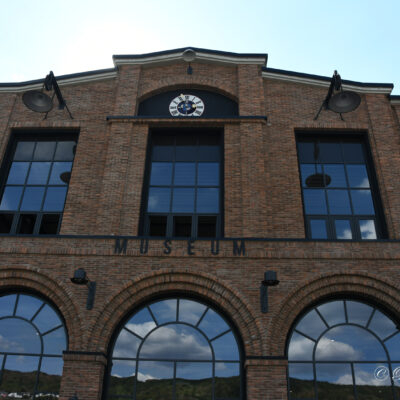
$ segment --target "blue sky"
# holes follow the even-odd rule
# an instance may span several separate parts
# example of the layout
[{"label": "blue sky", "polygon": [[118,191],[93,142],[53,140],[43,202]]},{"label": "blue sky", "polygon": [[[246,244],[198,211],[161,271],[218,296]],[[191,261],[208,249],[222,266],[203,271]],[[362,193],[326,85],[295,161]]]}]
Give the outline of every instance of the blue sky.
[{"label": "blue sky", "polygon": [[71,0],[67,1],[51,0],[16,0],[3,2],[0,15],[0,49],[2,56],[0,67],[0,83],[44,78],[51,69],[58,75],[112,67],[112,54],[134,54],[165,50],[188,46],[236,52],[269,53],[268,67],[330,76],[336,68],[344,79],[366,82],[395,83],[393,94],[400,94],[400,23],[400,0],[338,0],[329,2],[324,0],[199,0],[195,1],[127,0]]}]

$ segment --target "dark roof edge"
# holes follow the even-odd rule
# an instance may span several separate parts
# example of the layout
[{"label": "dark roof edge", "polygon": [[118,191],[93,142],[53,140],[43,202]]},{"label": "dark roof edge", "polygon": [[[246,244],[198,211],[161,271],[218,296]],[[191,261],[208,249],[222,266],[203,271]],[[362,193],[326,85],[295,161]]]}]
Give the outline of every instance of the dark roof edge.
[{"label": "dark roof edge", "polygon": [[400,95],[389,95],[389,99],[392,100],[400,101]]},{"label": "dark roof edge", "polygon": [[148,53],[128,55],[129,54],[117,55],[113,55],[113,59],[136,59],[161,56],[182,52],[188,49],[191,49],[198,52],[202,52],[207,53],[224,56],[229,56],[242,58],[255,57],[265,58],[265,64],[267,63],[268,55],[267,53],[240,53],[230,52],[215,50],[206,49],[202,48],[192,47],[188,46],[190,47],[186,47],[169,50]]},{"label": "dark roof edge", "polygon": [[[83,77],[103,74],[117,71],[116,67],[112,68],[95,70],[77,73],[61,75],[57,75],[56,77],[58,81]],[[20,82],[0,83],[0,87],[10,87],[10,88],[30,85],[43,83],[46,78],[34,80]]]},{"label": "dark roof edge", "polygon": [[[326,82],[331,82],[331,77],[322,76],[318,75],[304,73],[272,68],[264,67],[261,69],[265,72],[276,74],[279,74],[303,78],[318,80]],[[367,83],[348,80],[342,80],[343,84],[351,85],[363,87],[372,87],[389,88],[393,89],[394,85],[391,83]]]}]

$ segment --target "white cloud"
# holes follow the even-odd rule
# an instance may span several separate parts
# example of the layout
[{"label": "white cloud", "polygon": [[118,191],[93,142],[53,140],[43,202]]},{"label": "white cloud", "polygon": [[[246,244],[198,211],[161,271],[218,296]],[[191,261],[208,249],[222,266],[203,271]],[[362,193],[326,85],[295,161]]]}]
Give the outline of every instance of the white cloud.
[{"label": "white cloud", "polygon": [[162,327],[153,332],[144,343],[141,351],[140,358],[153,358],[169,359],[173,358],[180,359],[211,359],[211,349],[207,342],[200,337],[200,336],[189,333],[189,329],[184,329],[177,326],[174,328],[166,326],[168,327]]},{"label": "white cloud", "polygon": [[375,239],[377,238],[376,235],[375,225],[373,220],[362,220],[364,221],[360,221],[360,228],[361,234],[363,239]]},{"label": "white cloud", "polygon": [[312,353],[314,345],[314,342],[304,337],[297,334],[298,335],[294,335],[290,343],[289,350],[289,360],[312,360]]},{"label": "white cloud", "polygon": [[[356,385],[360,385],[381,386],[385,386],[390,385],[390,383],[389,376],[387,379],[383,380],[379,380],[374,377],[374,375],[366,371],[357,371],[355,377],[356,381]],[[338,378],[339,379],[335,382],[336,384],[347,385],[352,384],[352,375],[350,374],[346,374],[342,376]]]},{"label": "white cloud", "polygon": [[23,350],[25,350],[23,346],[22,346],[16,342],[8,339],[1,335],[0,336],[0,351],[7,352],[7,351],[14,352],[26,352]]},{"label": "white cloud", "polygon": [[143,323],[139,324],[135,324],[129,323],[126,326],[128,329],[142,337],[145,337],[150,331],[156,327],[156,325],[154,321],[150,321],[148,322]]},{"label": "white cloud", "polygon": [[361,359],[362,354],[358,351],[354,349],[351,345],[342,342],[331,340],[326,338],[322,338],[319,342],[317,346],[316,353],[316,360],[324,360],[328,361],[341,360],[345,361],[348,360],[357,360]]}]

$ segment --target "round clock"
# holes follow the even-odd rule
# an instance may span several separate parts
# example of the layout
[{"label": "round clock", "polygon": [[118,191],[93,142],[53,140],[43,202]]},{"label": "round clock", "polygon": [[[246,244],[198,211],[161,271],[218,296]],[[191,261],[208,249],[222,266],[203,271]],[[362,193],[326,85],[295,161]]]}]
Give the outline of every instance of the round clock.
[{"label": "round clock", "polygon": [[189,94],[181,94],[172,100],[169,106],[169,111],[172,116],[187,116],[185,117],[194,116],[201,116],[204,111],[204,103],[199,97]]}]

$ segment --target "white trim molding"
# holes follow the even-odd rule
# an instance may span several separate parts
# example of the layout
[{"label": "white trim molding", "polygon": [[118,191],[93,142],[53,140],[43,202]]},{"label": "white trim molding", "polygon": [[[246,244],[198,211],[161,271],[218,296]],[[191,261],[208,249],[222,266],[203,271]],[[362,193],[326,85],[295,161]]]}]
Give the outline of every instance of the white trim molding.
[{"label": "white trim molding", "polygon": [[[263,71],[261,76],[264,78],[289,82],[305,84],[315,86],[328,88],[330,85],[330,81],[323,81],[316,78],[309,77],[293,76],[293,75]],[[383,87],[378,84],[375,86],[368,86],[368,87],[355,84],[347,84],[343,83],[343,90],[351,90],[360,93],[386,94],[390,94],[392,91],[392,87]]]}]

